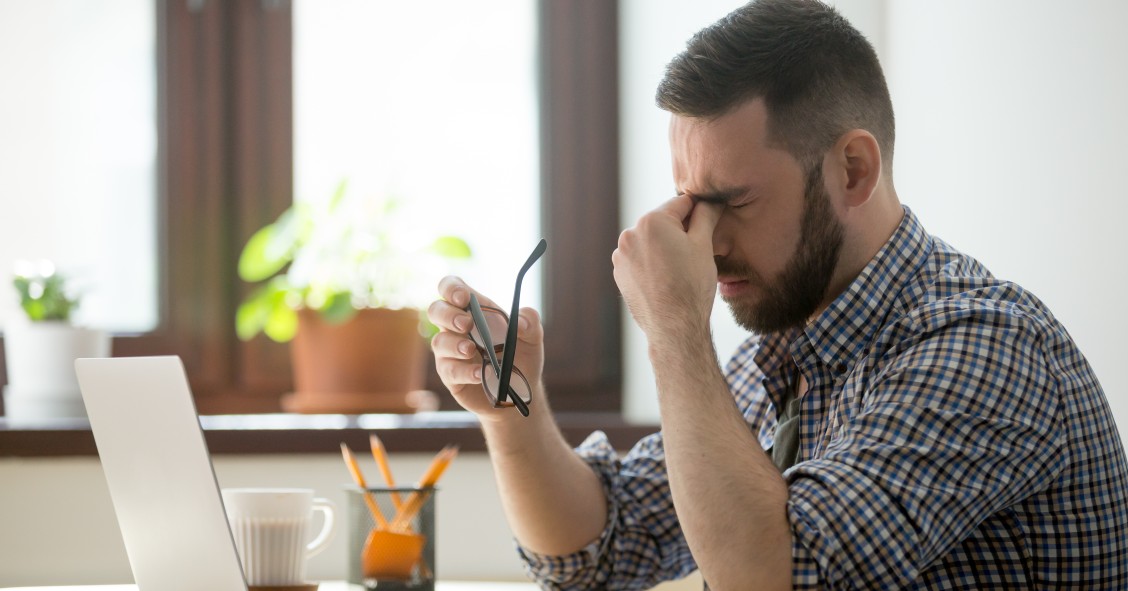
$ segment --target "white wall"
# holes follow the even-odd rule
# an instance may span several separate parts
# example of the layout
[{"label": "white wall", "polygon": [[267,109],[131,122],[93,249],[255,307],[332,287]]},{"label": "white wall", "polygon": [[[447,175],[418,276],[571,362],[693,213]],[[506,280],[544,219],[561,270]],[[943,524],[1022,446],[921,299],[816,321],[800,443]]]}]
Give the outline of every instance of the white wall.
[{"label": "white wall", "polygon": [[[1116,370],[1124,349],[1117,338],[1128,330],[1128,316],[1116,313],[1116,304],[1128,286],[1123,256],[1128,253],[1128,234],[1123,227],[1128,211],[1121,171],[1128,152],[1128,39],[1118,25],[1128,19],[1127,4],[1094,0],[1070,3],[1020,0],[922,2],[850,0],[836,3],[843,14],[874,42],[885,68],[897,117],[895,180],[900,198],[917,213],[930,231],[987,264],[996,275],[1017,281],[1041,297],[1069,329],[1097,372],[1122,429],[1128,428],[1128,377]],[[689,34],[741,3],[717,1],[684,5],[672,1],[630,0],[623,3],[623,195],[622,218],[625,226],[672,194],[665,114],[654,107],[652,97],[666,61],[678,51]],[[632,420],[657,420],[657,403],[643,338],[625,312],[625,407]],[[733,323],[722,301],[714,312],[714,337],[723,362],[744,335]]]},{"label": "white wall", "polygon": [[1128,428],[1128,377],[1119,372],[1128,317],[1116,310],[1128,285],[1123,257],[1128,253],[1128,207],[1123,172],[1128,152],[1128,40],[1120,26],[1128,17],[1128,4],[1108,1],[1061,2],[1020,0],[951,0],[943,2],[890,2],[887,23],[889,50],[885,58],[899,128],[894,176],[903,202],[914,208],[932,232],[983,261],[996,275],[1017,281],[1042,298],[1070,331],[1100,378],[1123,434]]}]

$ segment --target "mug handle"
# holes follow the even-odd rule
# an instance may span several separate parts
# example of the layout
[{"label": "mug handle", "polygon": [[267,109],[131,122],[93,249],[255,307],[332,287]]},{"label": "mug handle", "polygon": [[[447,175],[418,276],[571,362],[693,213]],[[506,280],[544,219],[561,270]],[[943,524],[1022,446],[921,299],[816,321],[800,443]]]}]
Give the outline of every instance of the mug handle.
[{"label": "mug handle", "polygon": [[317,537],[306,546],[306,558],[310,557],[322,551],[331,539],[335,530],[334,504],[326,498],[315,498],[313,501],[313,510],[322,512],[324,517],[323,525],[321,530]]}]

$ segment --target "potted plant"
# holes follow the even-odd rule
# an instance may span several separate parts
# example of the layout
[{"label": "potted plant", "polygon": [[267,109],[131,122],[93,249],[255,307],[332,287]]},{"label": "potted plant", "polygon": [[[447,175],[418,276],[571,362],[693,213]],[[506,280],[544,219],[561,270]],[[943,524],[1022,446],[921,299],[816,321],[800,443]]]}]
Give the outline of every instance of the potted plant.
[{"label": "potted plant", "polygon": [[74,368],[74,360],[83,357],[107,357],[110,350],[110,338],[107,332],[74,325],[72,317],[80,302],[80,296],[69,288],[66,277],[49,261],[18,263],[13,281],[19,297],[23,315],[10,321],[5,328],[5,355],[8,383],[5,387],[5,414],[11,420],[86,416]]},{"label": "potted plant", "polygon": [[434,396],[424,392],[426,338],[432,330],[422,310],[434,297],[434,282],[421,280],[423,270],[442,261],[468,258],[471,250],[462,239],[445,235],[420,243],[417,228],[407,226],[398,216],[400,203],[391,197],[353,198],[343,181],[328,201],[319,203],[297,201],[274,221],[251,235],[239,259],[239,275],[245,281],[260,284],[243,300],[236,313],[236,329],[240,339],[249,340],[261,332],[276,342],[290,342],[295,391],[283,397],[283,409],[295,412],[411,412],[434,405]]}]

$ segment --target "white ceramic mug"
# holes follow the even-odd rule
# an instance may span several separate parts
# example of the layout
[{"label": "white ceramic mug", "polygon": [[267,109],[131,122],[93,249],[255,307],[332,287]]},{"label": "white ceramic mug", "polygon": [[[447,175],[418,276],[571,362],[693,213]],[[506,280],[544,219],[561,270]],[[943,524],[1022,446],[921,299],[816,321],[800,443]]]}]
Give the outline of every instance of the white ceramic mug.
[{"label": "white ceramic mug", "polygon": [[[326,499],[313,497],[314,491],[309,489],[266,488],[231,488],[221,490],[228,519],[248,585],[263,586],[296,585],[305,583],[306,559],[324,549],[334,532],[334,505]],[[316,538],[307,543],[314,511],[320,511],[325,515],[322,527]]]}]

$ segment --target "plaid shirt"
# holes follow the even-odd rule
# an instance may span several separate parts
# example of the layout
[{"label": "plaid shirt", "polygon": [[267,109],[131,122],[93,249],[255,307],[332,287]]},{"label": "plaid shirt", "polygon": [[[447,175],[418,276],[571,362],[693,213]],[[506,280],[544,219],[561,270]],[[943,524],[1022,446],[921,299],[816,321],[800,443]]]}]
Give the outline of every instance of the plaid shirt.
[{"label": "plaid shirt", "polygon": [[[1101,386],[1069,335],[1038,299],[1017,285],[993,278],[982,265],[926,233],[908,209],[898,230],[849,287],[812,324],[791,333],[753,336],[740,347],[726,368],[727,382],[750,428],[765,448],[771,446],[785,363],[794,358],[810,385],[801,401],[799,462],[782,473],[789,486],[788,512],[792,533],[794,588],[859,589],[1128,589],[1128,486],[1125,455]],[[549,589],[642,589],[690,574],[696,567],[681,530],[670,495],[660,432],[643,439],[622,459],[598,431],[576,450],[602,478],[610,514],[605,531],[587,547],[570,556],[543,556],[518,548],[530,575]]]}]

